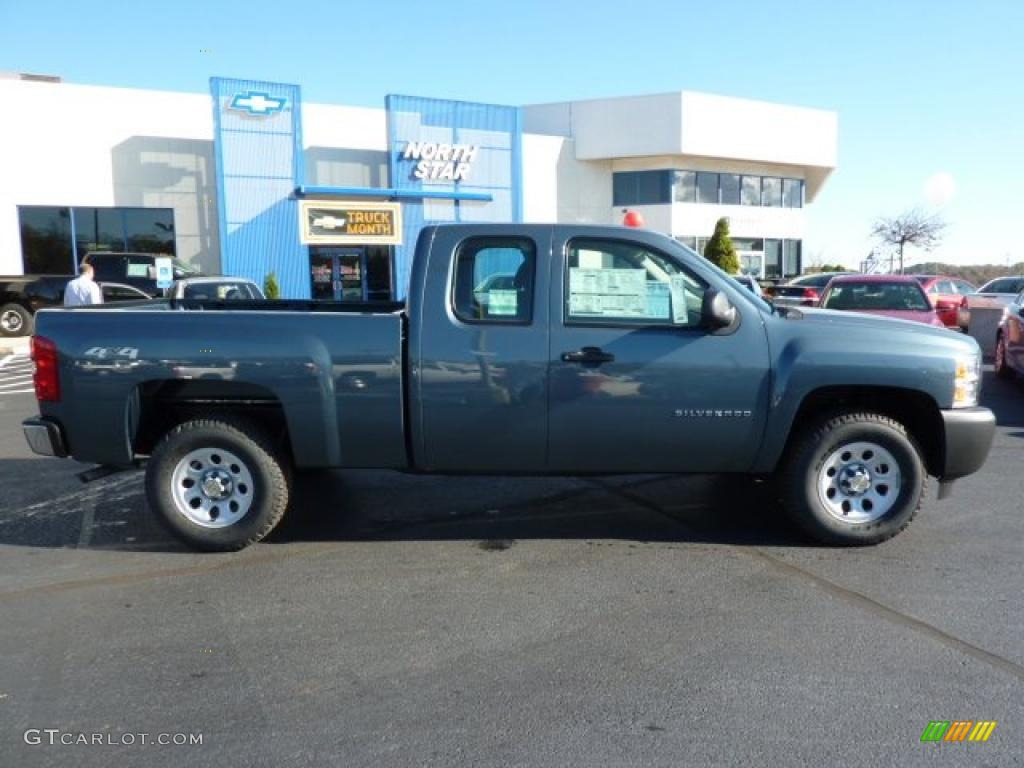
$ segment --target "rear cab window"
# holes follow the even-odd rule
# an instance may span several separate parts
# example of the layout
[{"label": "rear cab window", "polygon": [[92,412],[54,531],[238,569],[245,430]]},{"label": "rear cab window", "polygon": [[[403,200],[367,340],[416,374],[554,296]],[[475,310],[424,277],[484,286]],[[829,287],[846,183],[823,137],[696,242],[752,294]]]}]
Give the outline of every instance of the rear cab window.
[{"label": "rear cab window", "polygon": [[451,298],[453,312],[459,320],[468,323],[525,324],[532,323],[536,261],[536,247],[531,239],[519,237],[478,237],[467,239],[460,244],[455,259],[455,269]]},{"label": "rear cab window", "polygon": [[689,328],[699,327],[702,321],[701,308],[707,284],[667,256],[643,244],[609,239],[579,238],[569,242],[567,246],[564,288],[564,316],[567,324],[638,326],[661,326]]}]

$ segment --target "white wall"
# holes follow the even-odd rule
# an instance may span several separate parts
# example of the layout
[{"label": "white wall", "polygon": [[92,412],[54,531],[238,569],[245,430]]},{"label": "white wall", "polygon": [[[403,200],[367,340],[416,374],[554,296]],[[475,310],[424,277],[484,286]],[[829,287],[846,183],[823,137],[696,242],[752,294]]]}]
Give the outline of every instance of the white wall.
[{"label": "white wall", "polygon": [[658,156],[704,158],[710,170],[751,170],[751,163],[766,166],[766,174],[781,175],[781,167],[790,168],[789,175],[805,179],[807,201],[812,201],[837,163],[838,121],[836,112],[690,92],[670,93],[528,106],[524,108],[524,124],[529,131],[574,138],[577,160],[651,159]]},{"label": "white wall", "polygon": [[574,223],[609,224],[615,220],[609,213],[611,203],[611,165],[608,161],[588,162],[576,160],[573,140],[557,136],[523,134],[523,181],[524,221],[538,223]]},{"label": "white wall", "polygon": [[16,205],[117,206],[174,207],[179,255],[205,265],[217,259],[216,204],[212,200],[215,193],[210,96],[204,95],[0,79],[0,100],[6,116],[0,124],[0,168],[4,171],[0,187],[0,273],[21,273],[21,248]]}]

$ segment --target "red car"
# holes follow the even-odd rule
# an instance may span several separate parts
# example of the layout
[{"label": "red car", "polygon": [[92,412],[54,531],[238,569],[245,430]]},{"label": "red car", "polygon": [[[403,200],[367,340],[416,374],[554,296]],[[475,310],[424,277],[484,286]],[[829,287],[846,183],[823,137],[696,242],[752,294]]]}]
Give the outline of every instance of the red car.
[{"label": "red car", "polygon": [[850,275],[834,277],[829,283],[819,304],[822,309],[845,310],[885,316],[919,322],[939,327],[946,327],[915,277],[900,275]]},{"label": "red car", "polygon": [[967,310],[967,295],[975,293],[977,289],[973,284],[961,279],[943,275],[911,275],[919,282],[938,312],[939,316],[947,327],[955,329],[961,327],[960,312]]}]

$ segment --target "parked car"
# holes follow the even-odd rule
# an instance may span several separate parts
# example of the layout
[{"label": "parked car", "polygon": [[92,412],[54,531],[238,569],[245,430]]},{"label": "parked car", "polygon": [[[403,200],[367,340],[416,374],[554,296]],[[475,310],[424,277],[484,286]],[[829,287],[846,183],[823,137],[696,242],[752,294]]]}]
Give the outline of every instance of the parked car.
[{"label": "parked car", "polygon": [[[917,514],[929,474],[940,478],[940,498],[953,480],[976,471],[987,458],[996,427],[993,413],[978,405],[981,359],[975,340],[942,329],[835,311],[778,312],[707,261],[666,235],[617,227],[494,223],[425,226],[414,249],[407,304],[358,305],[316,301],[148,303],[143,307],[40,311],[33,344],[40,415],[22,423],[33,451],[122,469],[145,457],[147,502],[163,525],[194,548],[235,551],[267,536],[286,512],[294,468],[353,467],[445,474],[563,475],[641,473],[777,474],[779,495],[793,519],[818,541],[844,545],[874,544],[901,532]],[[473,296],[489,273],[514,274],[513,288],[495,288],[485,308]],[[915,280],[920,305],[930,308]]]},{"label": "parked car", "polygon": [[913,321],[945,328],[944,324],[919,283],[914,277],[903,275],[847,275],[833,277],[820,301],[820,306],[825,309],[851,311]]},{"label": "parked car", "polygon": [[760,284],[757,279],[750,275],[734,275],[733,277],[738,283],[746,288],[758,297],[762,297],[764,294]]},{"label": "parked car", "polygon": [[265,295],[257,284],[247,279],[221,276],[205,276],[201,277],[191,277],[175,281],[165,293],[166,298],[182,299],[217,300],[266,300]]},{"label": "parked car", "polygon": [[[156,258],[167,257],[167,254],[104,252],[90,252],[85,257],[94,267],[95,279],[99,282],[113,282],[130,285],[143,291],[153,297],[161,297],[165,291],[157,287],[156,274]],[[179,259],[171,257],[173,262],[173,278],[176,280],[203,275],[199,269]]]},{"label": "parked car", "polygon": [[[9,337],[31,335],[34,328],[34,315],[39,309],[62,306],[65,288],[74,275],[28,275],[22,276],[0,277],[0,336]],[[98,282],[105,303],[135,300],[150,300],[149,295],[134,287],[115,283]]]},{"label": "parked car", "polygon": [[975,295],[980,298],[992,298],[1000,300],[1005,304],[1011,303],[1024,289],[1024,276],[1017,275],[997,278],[989,281],[976,290]]},{"label": "parked car", "polygon": [[795,278],[784,284],[776,286],[772,293],[772,302],[778,306],[803,306],[812,307],[818,305],[823,291],[832,278],[840,275],[853,274],[848,272],[822,272],[805,275]]},{"label": "parked car", "polygon": [[968,306],[968,296],[974,294],[977,290],[974,285],[962,279],[943,275],[922,275],[916,274],[911,276],[918,280],[925,292],[936,309],[940,318],[947,327],[953,329],[962,329],[966,327],[966,313]]},{"label": "parked car", "polygon": [[994,356],[994,370],[997,376],[1004,378],[1011,378],[1019,373],[1024,373],[1024,293],[1019,293],[1004,309],[1002,318],[997,329]]}]

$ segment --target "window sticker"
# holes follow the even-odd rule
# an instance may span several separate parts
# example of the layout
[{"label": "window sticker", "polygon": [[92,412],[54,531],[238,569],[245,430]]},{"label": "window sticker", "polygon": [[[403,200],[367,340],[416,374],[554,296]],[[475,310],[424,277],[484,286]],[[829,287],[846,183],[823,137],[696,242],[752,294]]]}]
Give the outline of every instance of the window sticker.
[{"label": "window sticker", "polygon": [[126,276],[131,277],[148,278],[149,276],[148,264],[136,264],[128,263],[126,271]]},{"label": "window sticker", "polygon": [[612,317],[647,318],[648,296],[646,273],[645,269],[602,269],[570,268],[569,293],[569,310],[571,315],[583,317]]},{"label": "window sticker", "polygon": [[672,275],[670,285],[672,312],[672,320],[674,324],[685,325],[689,324],[688,312],[700,312],[702,296],[697,293],[686,275]]},{"label": "window sticker", "polygon": [[494,316],[516,316],[518,313],[518,291],[505,289],[490,289],[488,293],[487,314]]},{"label": "window sticker", "polygon": [[670,306],[670,287],[668,283],[648,280],[646,284],[647,288],[647,303],[646,316],[652,319],[669,320],[671,315]]}]

